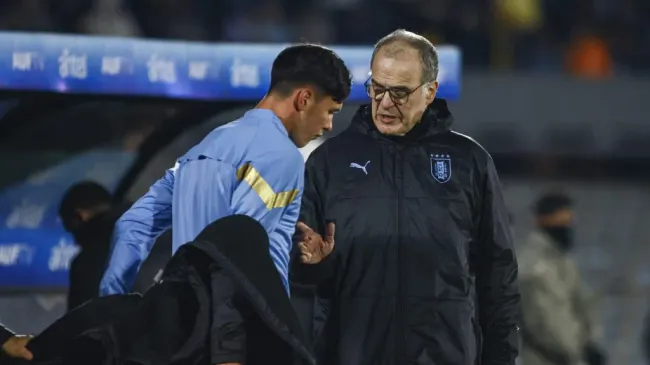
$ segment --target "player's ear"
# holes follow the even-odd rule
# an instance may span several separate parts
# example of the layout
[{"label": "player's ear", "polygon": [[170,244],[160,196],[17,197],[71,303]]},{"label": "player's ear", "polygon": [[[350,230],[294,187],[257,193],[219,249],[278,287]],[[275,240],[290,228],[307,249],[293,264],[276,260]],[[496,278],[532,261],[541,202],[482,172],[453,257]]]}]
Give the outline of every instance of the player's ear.
[{"label": "player's ear", "polygon": [[314,99],[315,96],[313,92],[310,88],[302,88],[297,90],[296,95],[294,99],[294,102],[296,110],[301,111],[305,110],[308,106],[310,102]]}]

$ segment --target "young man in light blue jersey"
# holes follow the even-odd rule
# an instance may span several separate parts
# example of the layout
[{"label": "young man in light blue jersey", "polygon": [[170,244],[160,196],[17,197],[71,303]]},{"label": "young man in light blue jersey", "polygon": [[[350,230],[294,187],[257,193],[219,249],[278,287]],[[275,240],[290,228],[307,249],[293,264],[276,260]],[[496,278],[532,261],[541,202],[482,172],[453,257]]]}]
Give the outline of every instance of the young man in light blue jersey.
[{"label": "young man in light blue jersey", "polygon": [[270,239],[269,253],[288,292],[288,269],[292,238],[298,218],[303,187],[304,161],[298,149],[332,128],[333,115],[341,109],[342,103],[349,95],[351,84],[350,74],[344,63],[332,50],[319,45],[303,44],[287,48],[278,55],[272,66],[270,88],[268,93],[255,109],[248,111],[242,118],[214,130],[184,155],[116,223],[109,263],[100,285],[101,296],[130,292],[139,267],[150,252],[157,236],[172,227],[174,252],[182,245],[193,240],[209,223],[226,216],[240,214],[249,216],[257,220],[265,227]]}]

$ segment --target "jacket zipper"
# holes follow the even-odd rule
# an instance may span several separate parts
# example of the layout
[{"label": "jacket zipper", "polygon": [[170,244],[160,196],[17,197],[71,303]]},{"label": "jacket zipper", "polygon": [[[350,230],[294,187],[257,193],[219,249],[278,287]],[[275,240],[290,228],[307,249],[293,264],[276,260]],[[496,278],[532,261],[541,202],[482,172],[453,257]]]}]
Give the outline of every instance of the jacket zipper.
[{"label": "jacket zipper", "polygon": [[398,276],[397,287],[396,309],[395,318],[395,365],[402,364],[405,360],[406,353],[405,349],[406,343],[406,335],[404,319],[404,282],[405,284],[403,269],[401,248],[402,244],[401,239],[401,234],[403,211],[403,199],[404,177],[403,150],[398,148],[398,156],[396,168],[397,172],[397,185],[398,189],[397,194],[397,255],[397,272]]}]

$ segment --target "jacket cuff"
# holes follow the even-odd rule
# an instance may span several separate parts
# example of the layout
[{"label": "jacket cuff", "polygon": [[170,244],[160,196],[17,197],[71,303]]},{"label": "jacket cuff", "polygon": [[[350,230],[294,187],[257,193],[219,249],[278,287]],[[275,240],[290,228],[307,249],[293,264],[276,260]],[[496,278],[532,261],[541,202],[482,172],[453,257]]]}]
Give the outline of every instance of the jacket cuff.
[{"label": "jacket cuff", "polygon": [[333,275],[336,263],[336,259],[333,252],[320,262],[315,264],[306,264],[297,259],[293,267],[294,278],[297,283],[310,285],[317,285],[328,279]]}]

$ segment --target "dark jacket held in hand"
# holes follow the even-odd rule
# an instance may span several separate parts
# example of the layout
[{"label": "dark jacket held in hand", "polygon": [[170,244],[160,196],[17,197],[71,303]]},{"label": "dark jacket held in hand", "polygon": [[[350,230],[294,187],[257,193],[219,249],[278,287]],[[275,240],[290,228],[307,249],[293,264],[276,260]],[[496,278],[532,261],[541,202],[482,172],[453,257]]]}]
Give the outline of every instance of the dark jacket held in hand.
[{"label": "dark jacket held in hand", "polygon": [[34,339],[29,345],[37,362],[66,365],[111,364],[148,365],[215,364],[238,362],[248,365],[265,364],[292,364],[296,362],[315,364],[281,280],[268,254],[268,237],[263,227],[249,216],[231,216],[219,220],[207,227],[196,240],[181,247],[166,266],[162,280],[143,295],[114,295],[93,300],[67,314]]}]

